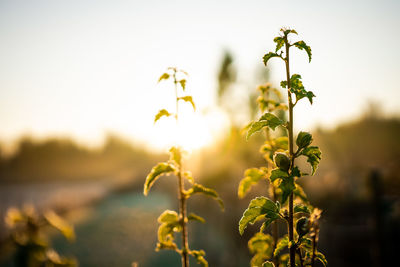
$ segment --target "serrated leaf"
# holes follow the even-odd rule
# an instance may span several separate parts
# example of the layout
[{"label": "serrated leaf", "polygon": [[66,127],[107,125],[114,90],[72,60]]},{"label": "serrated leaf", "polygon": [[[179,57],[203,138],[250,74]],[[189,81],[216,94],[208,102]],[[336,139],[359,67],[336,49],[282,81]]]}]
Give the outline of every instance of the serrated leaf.
[{"label": "serrated leaf", "polygon": [[272,58],[275,57],[281,57],[278,54],[271,52],[268,53],[263,56],[263,61],[265,66],[267,66],[268,61]]},{"label": "serrated leaf", "polygon": [[310,214],[310,210],[309,209],[306,205],[302,204],[296,204],[294,207],[294,213],[305,213]]},{"label": "serrated leaf", "polygon": [[317,252],[315,256],[316,256],[316,260],[317,259],[325,266],[327,266],[328,263],[325,257],[321,252]]},{"label": "serrated leaf", "polygon": [[287,86],[287,81],[282,81],[281,80],[280,85],[282,88],[286,88]]},{"label": "serrated leaf", "polygon": [[279,52],[277,51],[282,48],[284,44],[284,38],[279,36],[279,37],[274,38],[274,40],[272,40],[276,43],[276,47],[275,52]]},{"label": "serrated leaf", "polygon": [[195,250],[191,250],[190,253],[196,260],[198,264],[202,266],[203,267],[208,267],[208,262],[204,259],[205,254],[204,250],[198,250],[200,251]]},{"label": "serrated leaf", "polygon": [[163,73],[160,77],[158,81],[159,82],[163,80],[165,80],[169,79],[170,75],[167,73]]},{"label": "serrated leaf", "polygon": [[265,113],[264,115],[260,117],[259,121],[255,122],[252,123],[250,129],[249,129],[247,134],[246,139],[249,139],[251,135],[261,130],[265,127],[268,127],[272,129],[273,130],[275,130],[276,127],[280,125],[283,125],[283,121],[281,120],[273,114],[271,113]]},{"label": "serrated leaf", "polygon": [[314,93],[311,91],[307,91],[306,96],[311,104],[313,104],[313,97],[315,97]]},{"label": "serrated leaf", "polygon": [[43,215],[50,225],[57,229],[70,241],[75,240],[75,234],[74,227],[69,223],[61,217],[56,214],[55,212],[51,211],[45,211]]},{"label": "serrated leaf", "polygon": [[253,168],[249,169],[247,169],[244,174],[245,177],[240,181],[238,189],[238,194],[239,198],[241,198],[245,197],[248,192],[250,191],[251,187],[257,183],[262,179],[265,178],[265,173],[263,169]]},{"label": "serrated leaf", "polygon": [[168,117],[174,114],[169,113],[167,110],[163,109],[161,110],[156,114],[154,122],[155,123],[162,117],[164,116]]},{"label": "serrated leaf", "polygon": [[178,147],[171,147],[169,151],[170,153],[170,160],[176,163],[177,166],[180,166],[181,164],[182,156],[182,152],[180,148]]},{"label": "serrated leaf", "polygon": [[311,61],[312,54],[310,46],[306,45],[307,44],[303,41],[299,41],[293,44],[293,45],[301,50],[303,50],[304,49],[307,53],[309,60],[310,63]]},{"label": "serrated leaf", "polygon": [[300,100],[305,97],[307,97],[311,104],[313,103],[313,99],[312,98],[316,96],[310,91],[306,91],[303,84],[301,80],[301,76],[298,74],[293,74],[291,78],[290,79],[291,86],[290,91],[295,94],[296,98],[296,102]]},{"label": "serrated leaf", "polygon": [[262,266],[263,267],[275,267],[274,263],[269,261],[267,261],[263,263]]},{"label": "serrated leaf", "polygon": [[205,219],[200,216],[197,215],[193,213],[190,213],[188,216],[188,220],[192,220],[202,222],[200,223],[205,223]]},{"label": "serrated leaf", "polygon": [[313,139],[312,140],[312,135],[310,133],[301,131],[298,135],[296,141],[296,145],[301,149],[306,147],[310,145]]},{"label": "serrated leaf", "polygon": [[267,198],[263,197],[258,197],[250,201],[248,208],[244,212],[242,217],[239,222],[239,231],[242,236],[245,229],[249,223],[254,224],[255,222],[264,218],[269,218],[274,220],[279,217],[278,212],[279,212],[278,207],[274,202]]},{"label": "serrated leaf", "polygon": [[184,91],[185,91],[186,85],[186,79],[181,79],[179,82],[183,90]]},{"label": "serrated leaf", "polygon": [[318,165],[321,159],[321,153],[320,149],[316,146],[311,146],[306,148],[302,151],[301,155],[303,155],[307,157],[307,162],[309,162],[312,168],[312,175],[314,175],[318,167]]},{"label": "serrated leaf", "polygon": [[221,199],[216,191],[212,189],[206,187],[200,184],[195,183],[192,188],[189,189],[186,193],[186,195],[188,198],[197,193],[200,193],[213,198],[218,202],[222,210],[224,209],[224,205],[222,199]]},{"label": "serrated leaf", "polygon": [[278,256],[281,251],[286,248],[288,248],[289,240],[288,241],[288,236],[286,235],[285,237],[281,238],[278,242],[274,251],[274,257]]},{"label": "serrated leaf", "polygon": [[178,97],[178,100],[182,100],[186,102],[190,102],[194,110],[196,110],[196,107],[194,102],[192,98],[192,96],[186,96],[182,97]]},{"label": "serrated leaf", "polygon": [[146,197],[150,189],[154,183],[161,175],[166,174],[168,175],[169,174],[174,172],[175,170],[174,166],[168,163],[159,163],[154,167],[153,167],[151,171],[146,178],[144,186],[144,194]]},{"label": "serrated leaf", "polygon": [[271,171],[270,181],[273,183],[276,179],[281,178],[281,179],[288,178],[289,176],[289,174],[285,171],[282,170],[278,168]]}]

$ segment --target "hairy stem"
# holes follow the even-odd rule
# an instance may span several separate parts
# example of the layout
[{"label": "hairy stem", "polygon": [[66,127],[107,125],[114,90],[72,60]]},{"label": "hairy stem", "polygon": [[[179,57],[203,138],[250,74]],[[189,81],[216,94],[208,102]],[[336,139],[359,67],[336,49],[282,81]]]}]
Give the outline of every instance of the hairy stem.
[{"label": "hairy stem", "polygon": [[[285,62],[286,66],[287,86],[288,91],[289,117],[288,126],[289,148],[289,154],[291,161],[291,170],[294,166],[294,162],[293,139],[293,107],[292,96],[290,90],[291,86],[290,81],[289,56],[289,50],[290,46],[288,42],[287,35],[285,35],[284,39],[285,43],[286,55]],[[293,191],[289,197],[288,209],[289,209],[288,227],[288,231],[289,239],[290,244],[293,244],[294,239],[293,214]],[[290,267],[295,267],[295,246],[291,246],[289,249],[290,259]]]}]

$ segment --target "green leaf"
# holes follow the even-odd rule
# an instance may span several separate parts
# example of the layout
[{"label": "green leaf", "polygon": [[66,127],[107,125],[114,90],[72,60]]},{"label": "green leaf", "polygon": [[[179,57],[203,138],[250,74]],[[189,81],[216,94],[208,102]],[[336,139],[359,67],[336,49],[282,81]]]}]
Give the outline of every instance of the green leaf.
[{"label": "green leaf", "polygon": [[239,231],[242,236],[245,229],[249,223],[253,224],[257,221],[264,218],[269,218],[273,220],[277,219],[280,216],[278,215],[279,211],[278,206],[274,202],[267,198],[263,197],[257,197],[251,201],[248,207],[245,211],[239,223]]},{"label": "green leaf", "polygon": [[313,100],[312,98],[316,96],[310,91],[306,91],[301,80],[301,76],[298,74],[293,74],[290,79],[291,86],[290,91],[296,95],[296,101],[298,101],[305,97],[307,97],[312,105],[313,102]]},{"label": "green leaf", "polygon": [[170,160],[176,163],[177,166],[180,166],[181,164],[182,156],[182,152],[180,148],[178,147],[171,147],[169,151],[170,153]]},{"label": "green leaf", "polygon": [[257,183],[262,179],[266,177],[266,172],[262,169],[254,168],[250,168],[252,169],[247,169],[244,174],[245,177],[240,181],[238,189],[238,194],[239,198],[244,198],[249,191],[250,191],[251,187]]},{"label": "green leaf", "polygon": [[165,80],[169,79],[170,75],[167,73],[163,73],[160,77],[158,81],[159,82],[163,80]]},{"label": "green leaf", "polygon": [[319,163],[321,159],[321,153],[320,149],[316,146],[311,146],[306,148],[302,151],[301,155],[303,155],[307,157],[307,162],[309,162],[312,168],[312,175],[314,175]]},{"label": "green leaf", "polygon": [[291,162],[289,158],[285,153],[279,152],[275,152],[274,157],[274,162],[277,167],[281,170],[286,172],[289,170]]},{"label": "green leaf", "polygon": [[307,91],[306,96],[311,104],[313,104],[313,97],[315,97],[314,93],[311,91]]},{"label": "green leaf", "polygon": [[190,213],[188,216],[188,220],[192,220],[202,222],[200,223],[205,223],[205,219],[200,216],[197,215],[193,213]]},{"label": "green leaf", "polygon": [[51,211],[45,211],[43,215],[50,225],[57,229],[69,240],[75,240],[75,236],[74,227],[69,223],[61,217],[56,214],[55,212]]},{"label": "green leaf", "polygon": [[248,242],[248,247],[251,254],[262,253],[267,255],[272,254],[273,243],[273,239],[271,235],[262,233],[263,232],[257,232]]},{"label": "green leaf", "polygon": [[309,202],[305,193],[303,189],[300,185],[296,184],[295,185],[296,187],[294,191],[293,190],[294,195],[298,197],[303,201],[307,203],[309,203]]},{"label": "green leaf", "polygon": [[283,121],[271,113],[266,113],[261,117],[260,117],[259,121],[255,122],[252,123],[250,128],[247,134],[246,139],[249,139],[251,135],[261,130],[265,127],[268,127],[275,131],[276,126],[283,125]]},{"label": "green leaf", "polygon": [[302,217],[298,219],[296,223],[296,231],[298,234],[300,238],[304,236],[310,231],[310,227],[311,227],[309,219],[305,217]]},{"label": "green leaf", "polygon": [[306,147],[310,145],[312,141],[312,135],[310,133],[301,131],[298,135],[296,141],[296,145],[301,149]]},{"label": "green leaf", "polygon": [[263,61],[265,66],[267,66],[268,61],[272,58],[275,57],[281,57],[278,54],[271,52],[268,53],[263,56]]},{"label": "green leaf", "polygon": [[281,203],[284,204],[288,198],[295,188],[294,178],[291,176],[288,177],[283,179],[282,178],[280,185],[279,183],[279,188],[282,190]]},{"label": "green leaf", "polygon": [[188,253],[190,254],[196,259],[197,263],[203,267],[208,267],[208,262],[204,259],[205,254],[204,250],[198,250],[200,251],[194,250],[192,250]]},{"label": "green leaf", "polygon": [[166,174],[167,175],[174,172],[175,171],[175,167],[172,165],[168,163],[159,163],[154,167],[152,168],[151,172],[147,175],[144,186],[144,194],[146,197],[150,189],[154,183],[162,174]]},{"label": "green leaf", "polygon": [[309,209],[306,205],[302,204],[296,204],[294,207],[294,213],[305,213],[310,214],[310,210]]},{"label": "green leaf", "polygon": [[178,97],[178,100],[184,100],[186,102],[190,102],[194,110],[196,110],[196,107],[194,102],[193,101],[192,96],[186,96],[182,97]]},{"label": "green leaf", "polygon": [[289,176],[289,174],[285,171],[282,170],[278,168],[273,170],[272,170],[270,178],[270,181],[273,182],[277,179],[280,178],[282,179],[290,177]]},{"label": "green leaf", "polygon": [[282,37],[277,37],[273,40],[276,44],[276,48],[275,52],[279,52],[277,51],[282,48],[284,44],[284,38]]},{"label": "green leaf", "polygon": [[277,244],[274,252],[274,257],[278,256],[280,252],[284,249],[288,247],[289,239],[288,241],[288,236],[286,235],[285,237],[280,239]]},{"label": "green leaf", "polygon": [[328,263],[325,257],[321,252],[317,252],[316,255],[316,259],[317,259],[325,266],[329,265],[328,264]]},{"label": "green leaf", "polygon": [[263,263],[262,266],[263,267],[275,267],[274,263],[269,261],[267,261]]},{"label": "green leaf", "polygon": [[156,114],[154,122],[155,123],[163,116],[169,117],[170,116],[174,114],[169,113],[167,110],[163,109],[161,110]]},{"label": "green leaf", "polygon": [[311,48],[307,45],[306,44],[304,41],[299,41],[293,44],[293,45],[301,50],[303,50],[304,49],[307,53],[309,60],[309,62],[311,62],[312,52],[311,53]]},{"label": "green leaf", "polygon": [[287,81],[282,81],[281,80],[280,85],[282,88],[286,88],[287,86]]},{"label": "green leaf", "polygon": [[180,84],[183,90],[184,91],[185,91],[186,83],[186,79],[183,79],[179,81]]},{"label": "green leaf", "polygon": [[186,195],[188,198],[197,193],[200,193],[213,198],[218,202],[222,210],[224,209],[224,205],[222,200],[219,196],[217,192],[214,190],[203,186],[203,185],[195,183],[192,188],[190,188],[187,192],[186,190]]},{"label": "green leaf", "polygon": [[174,232],[179,232],[182,230],[181,226],[179,222],[179,218],[178,214],[174,211],[168,210],[166,210],[159,216],[158,221],[160,225],[158,229],[158,238],[159,242],[157,246],[156,250],[163,249],[174,249],[176,248],[176,244],[174,242]]}]

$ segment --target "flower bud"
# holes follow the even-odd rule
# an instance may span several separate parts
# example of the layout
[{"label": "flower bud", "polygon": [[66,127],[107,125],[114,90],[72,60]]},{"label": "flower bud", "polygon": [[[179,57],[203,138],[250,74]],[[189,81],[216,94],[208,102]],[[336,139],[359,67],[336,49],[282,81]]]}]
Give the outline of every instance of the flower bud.
[{"label": "flower bud", "polygon": [[275,153],[274,157],[274,161],[277,167],[284,171],[288,171],[290,166],[290,160],[287,156],[286,154],[282,153]]},{"label": "flower bud", "polygon": [[300,148],[304,148],[310,145],[312,141],[312,135],[310,133],[306,132],[300,132],[298,135],[296,142],[297,146]]}]

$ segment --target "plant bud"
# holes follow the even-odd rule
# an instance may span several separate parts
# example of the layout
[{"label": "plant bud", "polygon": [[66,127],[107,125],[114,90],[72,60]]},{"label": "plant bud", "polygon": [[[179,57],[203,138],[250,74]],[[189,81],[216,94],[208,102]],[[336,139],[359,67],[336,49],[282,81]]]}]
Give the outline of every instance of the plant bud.
[{"label": "plant bud", "polygon": [[275,153],[274,157],[274,161],[277,167],[284,171],[288,171],[290,166],[290,160],[287,156],[286,154],[282,153]]},{"label": "plant bud", "polygon": [[310,133],[306,132],[300,132],[298,135],[296,142],[297,146],[300,148],[304,148],[310,145],[312,141],[312,135]]},{"label": "plant bud", "polygon": [[310,223],[308,218],[304,217],[303,217],[299,219],[298,218],[296,225],[296,230],[299,236],[301,237],[307,234],[310,230]]}]

